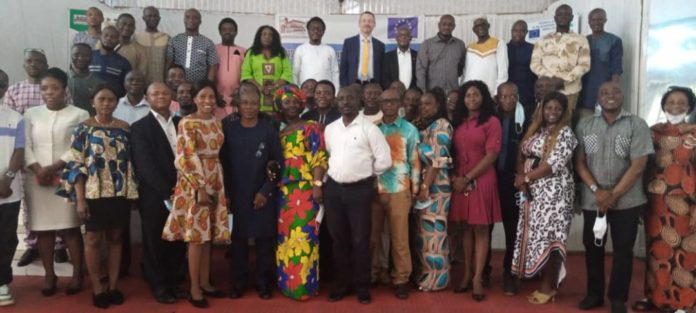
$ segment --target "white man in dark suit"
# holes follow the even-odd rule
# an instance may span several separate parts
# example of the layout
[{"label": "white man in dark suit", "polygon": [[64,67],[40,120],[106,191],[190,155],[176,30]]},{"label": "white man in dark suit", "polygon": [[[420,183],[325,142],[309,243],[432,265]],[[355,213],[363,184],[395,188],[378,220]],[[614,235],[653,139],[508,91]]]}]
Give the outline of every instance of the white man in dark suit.
[{"label": "white man in dark suit", "polygon": [[162,230],[169,214],[165,201],[170,199],[176,182],[177,172],[174,166],[177,136],[176,131],[180,118],[171,113],[169,109],[172,97],[170,89],[164,83],[156,82],[148,86],[147,97],[151,110],[146,116],[132,124],[131,128],[132,148],[132,158],[139,183],[139,192],[140,196],[138,205],[142,222],[144,275],[151,289],[156,300],[161,303],[174,303],[179,299],[188,297],[188,293],[181,291],[177,288],[177,274],[182,273],[186,246],[181,241],[169,242],[161,239]]},{"label": "white man in dark suit", "polygon": [[397,45],[397,49],[385,53],[383,61],[381,84],[384,89],[388,89],[394,81],[401,81],[407,89],[417,86],[416,81],[416,71],[417,51],[410,48],[412,37],[411,31],[408,27],[402,26],[397,31],[396,37]]},{"label": "white man in dark suit", "polygon": [[356,83],[364,84],[370,82],[375,82],[380,83],[381,77],[382,59],[384,55],[385,44],[372,35],[376,22],[375,16],[372,12],[366,11],[360,14],[359,22],[360,34],[347,38],[344,41],[340,59],[340,86],[343,87]]}]

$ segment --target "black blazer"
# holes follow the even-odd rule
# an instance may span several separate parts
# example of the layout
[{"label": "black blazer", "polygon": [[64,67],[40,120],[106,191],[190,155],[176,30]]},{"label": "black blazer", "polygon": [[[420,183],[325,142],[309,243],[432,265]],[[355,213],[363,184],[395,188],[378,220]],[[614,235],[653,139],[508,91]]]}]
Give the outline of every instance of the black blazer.
[{"label": "black blazer", "polygon": [[[398,48],[396,49],[385,53],[383,60],[381,84],[384,89],[388,89],[393,82],[399,79],[399,69],[397,52]],[[416,69],[417,51],[410,49],[411,57],[411,65],[412,77],[411,81],[410,86],[406,86],[406,89],[412,88],[417,86],[416,81]]]},{"label": "black blazer", "polygon": [[[149,197],[159,197],[161,202],[170,198],[177,179],[177,171],[174,165],[175,156],[171,149],[169,142],[164,132],[152,112],[131,125],[131,141],[132,159],[136,174],[139,184],[139,188],[141,197],[145,195]],[[176,127],[177,127],[181,117],[174,116],[173,121]]]}]

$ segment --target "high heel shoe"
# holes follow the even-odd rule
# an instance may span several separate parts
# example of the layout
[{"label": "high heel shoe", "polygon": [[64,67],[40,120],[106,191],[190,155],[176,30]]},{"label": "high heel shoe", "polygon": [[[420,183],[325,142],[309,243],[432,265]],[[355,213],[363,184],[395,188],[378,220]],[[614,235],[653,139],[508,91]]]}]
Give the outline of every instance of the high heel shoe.
[{"label": "high heel shoe", "polygon": [[54,295],[56,291],[57,287],[57,276],[53,276],[53,281],[50,285],[49,287],[41,289],[41,293],[44,297],[48,297]]},{"label": "high heel shoe", "polygon": [[[476,301],[476,302],[480,302],[484,300],[485,298],[485,294],[483,293],[476,293],[474,286],[472,286],[472,299]],[[482,283],[482,281],[479,281],[479,283]],[[483,290],[483,287],[481,287],[481,290]]]},{"label": "high heel shoe", "polygon": [[199,308],[208,308],[209,306],[209,304],[205,297],[200,298],[202,299],[197,300],[190,296],[189,301],[194,307]]},{"label": "high heel shoe", "polygon": [[555,300],[556,291],[552,291],[551,293],[547,294],[542,293],[536,290],[529,296],[528,297],[528,301],[533,304],[542,304],[553,303]]},{"label": "high heel shoe", "polygon": [[465,293],[469,291],[472,287],[472,283],[470,280],[464,284],[464,282],[463,282],[452,291],[455,293]]},{"label": "high heel shoe", "polygon": [[108,308],[110,303],[109,302],[109,297],[107,293],[108,292],[103,292],[99,294],[92,294],[92,298],[93,306],[104,309]]},{"label": "high heel shoe", "polygon": [[76,285],[78,286],[68,286],[65,291],[65,294],[68,295],[73,295],[79,293],[82,289],[82,281],[81,281]]},{"label": "high heel shoe", "polygon": [[205,297],[218,298],[223,298],[226,296],[224,292],[220,290],[207,290],[201,287],[201,290],[203,294]]}]

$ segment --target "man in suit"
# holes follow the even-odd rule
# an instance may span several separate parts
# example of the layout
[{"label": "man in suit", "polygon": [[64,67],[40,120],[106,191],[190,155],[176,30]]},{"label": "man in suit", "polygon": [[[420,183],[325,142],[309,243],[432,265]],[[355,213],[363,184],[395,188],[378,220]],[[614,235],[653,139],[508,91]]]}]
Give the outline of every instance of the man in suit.
[{"label": "man in suit", "polygon": [[384,55],[382,74],[382,87],[387,90],[394,81],[400,80],[408,90],[408,88],[416,87],[416,69],[417,51],[410,49],[410,45],[412,38],[410,29],[406,27],[400,27],[397,31],[396,39],[398,48],[392,51],[388,52]]},{"label": "man in suit", "polygon": [[340,63],[340,86],[344,87],[357,82],[361,84],[367,82],[380,82],[381,78],[381,69],[385,46],[382,42],[372,36],[372,32],[375,26],[375,15],[369,11],[365,11],[360,15],[359,22],[360,33],[357,35],[344,40],[342,53]]},{"label": "man in suit", "polygon": [[179,291],[176,285],[177,276],[181,272],[181,266],[184,262],[185,246],[181,241],[170,242],[161,239],[162,230],[169,214],[165,201],[170,199],[176,182],[177,172],[174,164],[177,138],[176,129],[180,118],[171,114],[169,107],[172,99],[171,92],[165,83],[155,82],[148,87],[147,94],[147,99],[151,106],[151,111],[143,118],[132,124],[131,128],[132,136],[132,158],[136,171],[139,184],[139,208],[142,221],[144,275],[150,286],[156,300],[161,303],[174,303],[178,299],[187,297],[186,292]]}]

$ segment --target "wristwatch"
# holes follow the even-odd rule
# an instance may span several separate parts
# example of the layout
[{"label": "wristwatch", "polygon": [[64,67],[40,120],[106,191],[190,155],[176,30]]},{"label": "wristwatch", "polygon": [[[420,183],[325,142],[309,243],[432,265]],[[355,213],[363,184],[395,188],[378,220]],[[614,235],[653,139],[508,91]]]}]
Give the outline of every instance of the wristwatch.
[{"label": "wristwatch", "polygon": [[593,193],[597,191],[598,190],[598,186],[595,184],[593,184],[589,186],[590,189]]},{"label": "wristwatch", "polygon": [[312,183],[313,186],[316,187],[321,187],[323,186],[323,182],[320,180],[313,180]]},{"label": "wristwatch", "polygon": [[525,175],[524,179],[525,183],[528,183],[526,184],[530,183],[530,179],[529,176]]},{"label": "wristwatch", "polygon": [[10,179],[11,180],[13,180],[15,178],[16,174],[16,172],[9,170],[7,170],[4,175],[6,177]]}]

